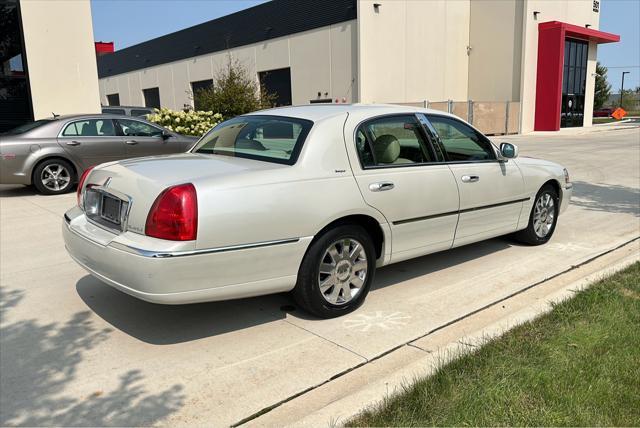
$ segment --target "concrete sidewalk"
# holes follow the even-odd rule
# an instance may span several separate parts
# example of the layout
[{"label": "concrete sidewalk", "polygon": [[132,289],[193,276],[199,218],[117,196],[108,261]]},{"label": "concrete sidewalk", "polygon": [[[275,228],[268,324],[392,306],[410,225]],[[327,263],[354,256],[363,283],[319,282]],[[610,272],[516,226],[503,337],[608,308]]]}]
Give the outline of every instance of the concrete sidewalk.
[{"label": "concrete sidewalk", "polygon": [[[183,306],[160,306],[138,301],[95,280],[70,260],[63,247],[60,230],[63,212],[75,203],[75,194],[44,198],[25,188],[7,187],[0,188],[0,425],[63,426],[205,425],[226,426],[250,419],[251,424],[279,425],[299,423],[308,413],[322,416],[312,421],[326,421],[356,410],[379,397],[386,381],[392,388],[396,373],[408,373],[411,364],[425,372],[427,352],[442,345],[496,322],[500,307],[529,309],[531,301],[516,303],[514,293],[568,270],[640,236],[640,129],[574,135],[500,137],[497,141],[515,141],[524,156],[542,157],[562,163],[569,169],[575,187],[573,203],[561,218],[553,241],[542,247],[524,247],[506,239],[497,239],[381,268],[365,304],[359,310],[343,318],[321,321],[288,307],[293,303],[287,295]],[[327,388],[340,394],[326,393],[313,410],[307,403]],[[538,288],[541,302],[558,289]],[[364,383],[375,385],[379,389],[362,390]],[[463,318],[471,325],[455,322]],[[351,402],[347,397],[364,397]]]}]

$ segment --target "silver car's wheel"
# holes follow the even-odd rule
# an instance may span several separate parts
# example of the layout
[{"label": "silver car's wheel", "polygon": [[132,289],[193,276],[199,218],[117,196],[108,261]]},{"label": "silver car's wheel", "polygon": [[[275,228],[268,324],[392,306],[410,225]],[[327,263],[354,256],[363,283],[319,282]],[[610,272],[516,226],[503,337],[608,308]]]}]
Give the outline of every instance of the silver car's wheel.
[{"label": "silver car's wheel", "polygon": [[72,175],[65,165],[58,163],[50,163],[43,168],[40,177],[42,186],[51,191],[56,193],[65,191],[71,184]]},{"label": "silver car's wheel", "polygon": [[555,205],[554,200],[549,193],[544,193],[536,200],[533,217],[533,224],[536,235],[540,238],[544,238],[548,235],[552,228],[555,220]]},{"label": "silver car's wheel", "polygon": [[318,284],[321,294],[327,302],[336,305],[344,305],[355,299],[365,283],[368,269],[367,257],[362,244],[355,239],[347,238],[332,243],[325,251],[320,266],[318,278]]},{"label": "silver car's wheel", "polygon": [[75,170],[69,162],[63,159],[54,158],[52,159],[47,159],[37,165],[32,174],[32,183],[40,193],[47,195],[54,195],[66,193],[72,190],[77,177]]}]

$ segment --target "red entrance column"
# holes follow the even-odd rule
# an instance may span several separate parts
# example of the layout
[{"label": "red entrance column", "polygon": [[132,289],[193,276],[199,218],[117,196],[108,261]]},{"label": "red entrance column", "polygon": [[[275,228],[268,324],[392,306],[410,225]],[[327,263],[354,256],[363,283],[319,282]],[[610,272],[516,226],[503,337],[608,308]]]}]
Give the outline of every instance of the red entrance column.
[{"label": "red entrance column", "polygon": [[538,55],[537,66],[536,99],[534,131],[556,131],[560,129],[560,119],[563,75],[564,53],[564,42],[566,38],[571,38],[602,43],[619,42],[620,36],[613,34],[578,26],[557,21],[551,21],[539,24]]}]

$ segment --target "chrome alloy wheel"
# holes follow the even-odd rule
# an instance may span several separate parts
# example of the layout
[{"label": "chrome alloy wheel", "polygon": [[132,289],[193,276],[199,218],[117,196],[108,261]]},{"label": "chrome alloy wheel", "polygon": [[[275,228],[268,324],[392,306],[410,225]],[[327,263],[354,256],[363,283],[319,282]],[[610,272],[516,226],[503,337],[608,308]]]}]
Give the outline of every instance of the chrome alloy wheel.
[{"label": "chrome alloy wheel", "polygon": [[537,200],[535,206],[533,220],[534,231],[539,238],[544,238],[548,235],[552,228],[555,220],[555,203],[553,197],[548,193],[543,193]]},{"label": "chrome alloy wheel", "polygon": [[327,302],[336,305],[342,305],[346,304],[355,298],[361,290],[366,280],[368,265],[365,251],[361,243],[351,238],[347,238],[332,243],[325,252],[320,264],[318,282],[321,294]]},{"label": "chrome alloy wheel", "polygon": [[48,165],[42,170],[40,179],[44,187],[52,191],[59,191],[68,187],[71,181],[71,174],[64,165],[53,163]]}]

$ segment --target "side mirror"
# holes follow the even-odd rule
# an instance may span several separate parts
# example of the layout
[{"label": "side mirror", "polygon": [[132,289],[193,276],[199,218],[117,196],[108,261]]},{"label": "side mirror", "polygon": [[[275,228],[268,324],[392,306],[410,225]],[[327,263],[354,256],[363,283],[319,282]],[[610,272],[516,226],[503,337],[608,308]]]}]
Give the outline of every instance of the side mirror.
[{"label": "side mirror", "polygon": [[512,159],[517,157],[519,151],[517,146],[513,144],[509,143],[501,143],[500,146],[500,153],[504,159]]},{"label": "side mirror", "polygon": [[165,131],[163,131],[162,134],[162,139],[165,140],[166,140],[172,137],[173,136],[169,133]]}]

